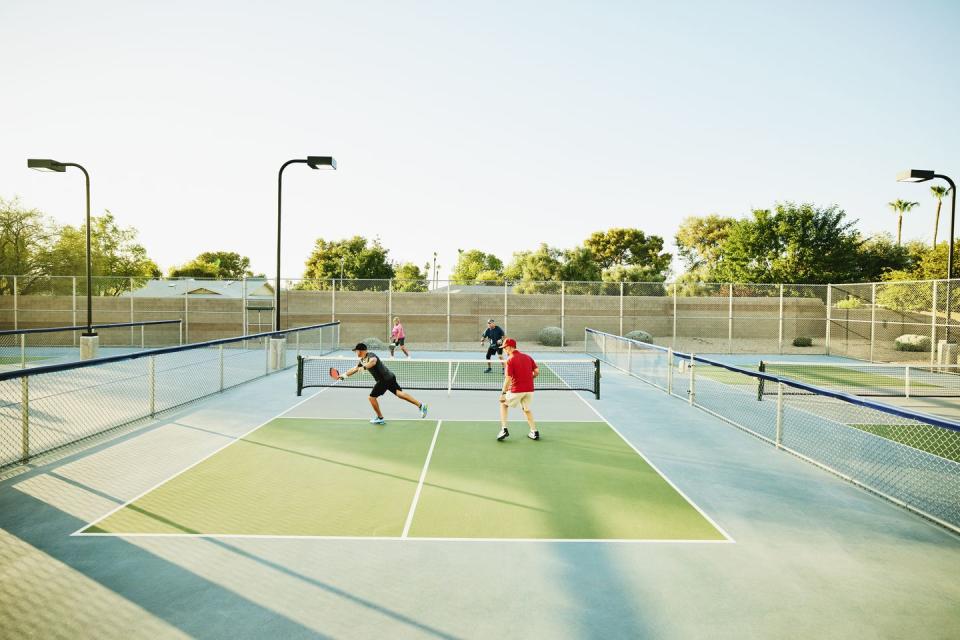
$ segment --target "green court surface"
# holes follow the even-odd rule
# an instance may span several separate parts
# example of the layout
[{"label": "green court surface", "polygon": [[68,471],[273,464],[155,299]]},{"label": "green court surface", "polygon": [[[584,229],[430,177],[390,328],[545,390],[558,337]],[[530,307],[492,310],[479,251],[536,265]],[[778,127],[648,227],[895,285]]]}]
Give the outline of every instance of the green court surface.
[{"label": "green court surface", "polygon": [[728,539],[605,422],[540,422],[543,439],[537,443],[526,438],[526,424],[511,423],[511,438],[496,442],[497,422],[482,421],[397,420],[377,427],[364,420],[338,419],[278,418],[222,449],[84,529],[83,534],[162,534],[402,538],[719,541]]},{"label": "green court surface", "polygon": [[955,462],[960,462],[960,432],[952,431],[931,425],[862,424],[850,423],[850,426],[873,434]]}]

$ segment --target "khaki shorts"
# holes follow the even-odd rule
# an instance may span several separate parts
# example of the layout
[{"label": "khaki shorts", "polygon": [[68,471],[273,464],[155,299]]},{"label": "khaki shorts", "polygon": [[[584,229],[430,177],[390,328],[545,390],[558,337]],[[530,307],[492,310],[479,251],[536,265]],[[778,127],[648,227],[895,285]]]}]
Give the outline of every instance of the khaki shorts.
[{"label": "khaki shorts", "polygon": [[529,411],[533,396],[533,392],[507,392],[505,395],[505,403],[508,407],[515,408],[519,406],[523,411]]}]

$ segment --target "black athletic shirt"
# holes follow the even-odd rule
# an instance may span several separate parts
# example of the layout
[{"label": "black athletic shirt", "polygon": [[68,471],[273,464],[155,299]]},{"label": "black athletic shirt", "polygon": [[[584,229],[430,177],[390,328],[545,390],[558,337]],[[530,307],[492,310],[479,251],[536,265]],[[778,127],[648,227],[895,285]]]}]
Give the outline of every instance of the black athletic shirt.
[{"label": "black athletic shirt", "polygon": [[491,342],[491,347],[500,347],[500,341],[505,337],[505,333],[501,327],[495,326],[496,327],[486,329],[483,335],[484,338],[489,338]]},{"label": "black athletic shirt", "polygon": [[395,378],[395,374],[389,370],[375,353],[367,352],[365,358],[361,359],[359,365],[364,368],[365,361],[372,357],[377,359],[377,364],[366,370],[372,375],[377,382],[385,382]]}]

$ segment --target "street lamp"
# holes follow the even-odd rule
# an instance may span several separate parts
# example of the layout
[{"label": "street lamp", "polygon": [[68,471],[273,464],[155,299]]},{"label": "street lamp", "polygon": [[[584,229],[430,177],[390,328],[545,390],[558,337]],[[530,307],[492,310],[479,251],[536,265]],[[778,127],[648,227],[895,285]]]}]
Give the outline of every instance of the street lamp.
[{"label": "street lamp", "polygon": [[294,159],[286,161],[280,168],[278,178],[278,212],[277,235],[276,274],[275,309],[275,320],[274,331],[280,331],[280,315],[280,291],[281,231],[282,209],[282,178],[284,169],[291,164],[307,164],[311,169],[320,170],[336,170],[336,162],[334,158],[329,156],[309,156],[305,159]]},{"label": "street lamp", "polygon": [[951,197],[951,209],[947,264],[947,295],[946,324],[946,340],[949,350],[950,338],[951,306],[952,302],[951,295],[953,273],[954,233],[956,206],[956,186],[952,179],[946,175],[938,174],[932,170],[921,170],[913,169],[898,173],[897,182],[923,182],[938,178],[944,180],[950,185]]},{"label": "street lamp", "polygon": [[28,168],[46,172],[65,172],[67,167],[74,167],[80,169],[85,176],[86,190],[86,271],[87,293],[87,317],[86,330],[83,336],[88,337],[93,337],[97,335],[93,328],[92,321],[92,277],[91,236],[90,191],[90,180],[89,175],[85,168],[78,164],[67,162],[60,162],[49,159],[28,159],[27,164]]}]

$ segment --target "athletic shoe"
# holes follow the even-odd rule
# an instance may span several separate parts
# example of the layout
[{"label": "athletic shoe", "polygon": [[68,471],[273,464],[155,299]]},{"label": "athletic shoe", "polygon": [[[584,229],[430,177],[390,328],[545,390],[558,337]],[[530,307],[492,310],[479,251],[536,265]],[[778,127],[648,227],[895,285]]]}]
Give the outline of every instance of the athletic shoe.
[{"label": "athletic shoe", "polygon": [[507,428],[508,427],[502,427],[497,437],[497,441],[502,441],[508,437],[509,436],[509,432]]},{"label": "athletic shoe", "polygon": [[424,403],[421,403],[419,410],[420,410],[420,417],[424,419],[427,415],[428,410],[428,406]]},{"label": "athletic shoe", "polygon": [[532,440],[538,440],[540,439],[539,432],[537,431],[531,431],[533,432],[528,432],[528,437]]},{"label": "athletic shoe", "polygon": [[484,373],[489,373],[493,370],[489,367],[486,369],[485,369]]},{"label": "athletic shoe", "polygon": [[372,418],[369,422],[372,424],[379,425],[384,425],[385,423],[385,419],[381,417],[376,417]]}]

